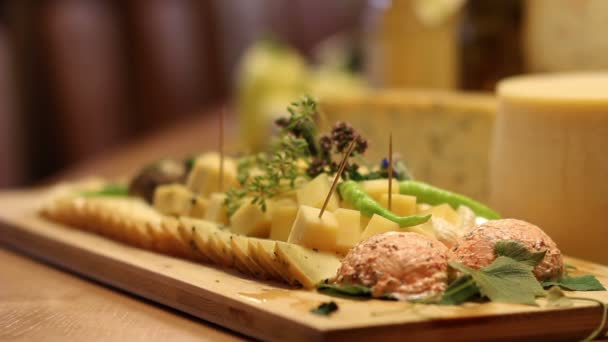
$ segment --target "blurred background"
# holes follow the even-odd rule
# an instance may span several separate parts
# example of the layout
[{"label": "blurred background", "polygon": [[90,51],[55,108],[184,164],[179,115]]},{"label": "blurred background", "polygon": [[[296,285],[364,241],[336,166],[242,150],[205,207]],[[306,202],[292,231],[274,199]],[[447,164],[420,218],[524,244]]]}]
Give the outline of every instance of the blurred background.
[{"label": "blurred background", "polygon": [[193,117],[217,115],[219,107],[227,103],[240,115],[241,123],[254,125],[262,113],[282,108],[296,96],[306,91],[321,98],[361,92],[373,88],[429,88],[488,92],[493,90],[497,81],[505,76],[533,72],[608,68],[608,41],[601,32],[608,32],[608,1],[598,0],[333,0],[207,0],[0,0],[0,187],[19,186],[37,183],[69,166]]}]

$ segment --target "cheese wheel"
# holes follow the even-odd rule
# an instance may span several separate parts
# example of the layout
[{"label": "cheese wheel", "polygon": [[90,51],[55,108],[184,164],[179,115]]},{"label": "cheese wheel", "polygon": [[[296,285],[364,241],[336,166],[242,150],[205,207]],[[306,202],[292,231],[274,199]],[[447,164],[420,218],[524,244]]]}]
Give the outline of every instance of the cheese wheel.
[{"label": "cheese wheel", "polygon": [[605,220],[608,209],[608,72],[602,73],[579,73],[524,76],[503,80],[498,86],[499,106],[491,155],[490,188],[490,203],[506,217],[514,217],[530,221],[544,229],[565,253],[608,264],[608,251],[605,247],[608,237],[608,225]]},{"label": "cheese wheel", "polygon": [[324,98],[321,103],[321,123],[324,131],[329,131],[336,121],[347,121],[369,141],[369,148],[364,156],[378,166],[381,159],[388,155],[388,133],[392,131],[394,152],[402,157],[415,178],[449,190],[461,193],[481,201],[487,200],[488,190],[488,179],[489,151],[496,110],[496,102],[494,97],[486,94],[421,90],[381,90],[347,98]]}]

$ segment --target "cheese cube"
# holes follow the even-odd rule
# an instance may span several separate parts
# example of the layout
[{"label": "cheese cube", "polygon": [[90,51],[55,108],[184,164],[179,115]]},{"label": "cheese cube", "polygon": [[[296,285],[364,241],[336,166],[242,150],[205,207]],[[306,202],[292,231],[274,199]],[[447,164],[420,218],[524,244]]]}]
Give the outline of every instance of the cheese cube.
[{"label": "cheese cube", "polygon": [[158,211],[166,215],[173,215],[177,216],[182,215],[187,215],[190,213],[192,206],[192,201],[193,195],[190,190],[181,184],[170,184],[166,185],[162,185],[157,187],[155,191],[153,200],[154,206]]},{"label": "cheese cube", "polygon": [[[399,216],[406,216],[415,215],[417,210],[416,201],[416,197],[414,196],[398,194],[393,194],[392,196],[391,211]],[[386,208],[388,208],[388,193],[384,193],[380,197],[379,203]]]},{"label": "cheese cube", "polygon": [[345,254],[360,240],[361,234],[361,213],[356,210],[337,208],[334,214],[338,223],[338,229],[336,241],[336,250],[341,253]]},{"label": "cheese cube", "polygon": [[212,193],[209,199],[208,206],[205,215],[204,219],[210,221],[225,225],[228,225],[229,222],[225,205],[224,206],[225,197],[226,197],[224,193]]},{"label": "cheese cube", "polygon": [[391,231],[401,231],[399,225],[396,223],[376,214],[374,214],[364,230],[361,236],[361,241],[366,239],[374,235],[383,233]]},{"label": "cheese cube", "polygon": [[231,158],[224,158],[224,167],[223,184],[222,189],[219,188],[220,180],[220,156],[216,153],[208,153],[198,157],[195,162],[193,167],[188,176],[187,185],[194,193],[207,196],[213,192],[218,192],[225,191],[234,186],[238,186],[238,181],[236,180],[237,170],[236,163]]},{"label": "cheese cube", "polygon": [[445,220],[454,225],[458,225],[460,222],[460,217],[456,211],[449,205],[444,203],[419,212],[422,214],[431,214],[436,217],[439,217]]},{"label": "cheese cube", "polygon": [[[374,180],[369,180],[361,182],[362,187],[367,193],[371,197],[376,201],[380,201],[380,197],[384,194],[388,194],[388,179],[378,179]],[[399,183],[396,179],[392,179],[392,186],[391,191],[394,195],[399,193]]]},{"label": "cheese cube", "polygon": [[288,242],[300,245],[314,249],[329,251],[334,251],[336,247],[336,243],[338,223],[333,213],[325,211],[322,217],[319,218],[320,209],[302,205],[300,206],[290,233],[288,238]]},{"label": "cheese cube", "polygon": [[403,231],[407,231],[416,233],[435,239],[437,238],[434,232],[432,220],[431,220],[419,225],[408,227],[403,229]]},{"label": "cheese cube", "polygon": [[298,211],[298,207],[295,201],[291,200],[278,200],[280,201],[275,201],[270,211],[271,224],[270,239],[281,241],[287,241]]},{"label": "cheese cube", "polygon": [[250,199],[246,199],[243,203],[234,213],[230,219],[231,231],[237,234],[259,237],[268,237],[270,230],[270,222],[265,212],[256,204],[252,204]]},{"label": "cheese cube", "polygon": [[199,218],[204,218],[209,202],[209,200],[200,196],[193,196],[192,201],[192,206],[190,211],[189,216]]},{"label": "cheese cube", "polygon": [[[322,207],[331,187],[331,182],[326,174],[322,173],[308,183],[304,184],[301,188],[297,190],[297,200],[299,205],[303,205],[318,208]],[[339,207],[338,202],[337,195],[333,194],[326,208],[326,211],[333,211]]]}]

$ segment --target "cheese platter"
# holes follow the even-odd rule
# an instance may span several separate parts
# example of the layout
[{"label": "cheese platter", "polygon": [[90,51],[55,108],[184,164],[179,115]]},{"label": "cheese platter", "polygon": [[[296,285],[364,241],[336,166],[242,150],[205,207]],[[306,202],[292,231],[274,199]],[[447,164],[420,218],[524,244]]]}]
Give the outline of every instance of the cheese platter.
[{"label": "cheese platter", "polygon": [[266,152],[229,157],[223,151],[222,124],[219,130],[219,152],[206,152],[183,159],[163,159],[146,166],[127,181],[93,179],[57,184],[46,189],[11,192],[0,195],[2,228],[0,240],[30,254],[93,279],[183,311],[253,337],[268,340],[382,339],[467,340],[552,340],[593,339],[605,333],[608,295],[604,285],[608,280],[607,267],[564,256],[554,241],[538,226],[516,218],[502,218],[498,212],[473,198],[416,180],[407,167],[393,152],[392,134],[388,134],[389,155],[378,163],[363,158],[369,142],[348,122],[336,122],[328,133],[321,133],[316,125],[317,103],[307,95],[287,108],[288,116],[277,119],[278,133]]}]

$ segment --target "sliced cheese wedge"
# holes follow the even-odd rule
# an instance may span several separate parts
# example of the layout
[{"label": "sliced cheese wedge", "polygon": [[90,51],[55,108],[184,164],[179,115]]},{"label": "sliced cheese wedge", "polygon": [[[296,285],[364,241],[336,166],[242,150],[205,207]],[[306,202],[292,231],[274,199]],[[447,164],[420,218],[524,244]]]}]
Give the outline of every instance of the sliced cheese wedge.
[{"label": "sliced cheese wedge", "polygon": [[275,254],[275,249],[276,241],[261,239],[257,239],[256,242],[258,253],[258,258],[277,274],[282,281],[289,284],[293,284],[293,279],[289,275],[288,270],[283,266],[278,259]]},{"label": "sliced cheese wedge", "polygon": [[229,268],[234,265],[234,258],[230,244],[230,235],[232,234],[219,230],[212,234],[210,238],[211,242],[211,248],[215,248],[216,253],[221,256],[224,266]]},{"label": "sliced cheese wedge", "polygon": [[200,245],[195,238],[195,234],[197,229],[205,229],[213,231],[213,230],[217,229],[217,225],[213,222],[190,218],[191,217],[182,217],[184,216],[178,218],[180,224],[178,228],[182,238],[188,242],[190,246],[198,257],[202,260],[208,262],[214,262],[209,254],[207,245]]},{"label": "sliced cheese wedge", "polygon": [[236,260],[244,266],[248,271],[248,273],[252,275],[257,278],[268,279],[272,277],[250,257],[249,249],[249,245],[246,237],[241,236],[232,234],[230,242],[233,253]]},{"label": "sliced cheese wedge", "polygon": [[[268,259],[266,252],[259,245],[257,241],[261,239],[259,239],[251,238],[247,239],[249,254],[253,261],[258,265],[268,274],[270,278],[281,282],[287,280],[283,278],[279,271],[275,269],[275,268],[272,264]],[[274,250],[274,244],[268,249],[272,251]]]},{"label": "sliced cheese wedge", "polygon": [[223,261],[222,257],[216,253],[215,249],[211,248],[211,237],[214,232],[218,230],[217,226],[205,225],[198,225],[194,227],[193,236],[194,240],[197,245],[206,255],[212,262],[218,265],[222,265]]},{"label": "sliced cheese wedge", "polygon": [[275,252],[278,259],[287,269],[291,278],[296,280],[305,288],[313,288],[319,283],[327,279],[335,277],[340,264],[340,260],[337,256],[333,254],[315,251],[298,245],[281,242],[277,242],[275,246]]}]

